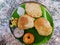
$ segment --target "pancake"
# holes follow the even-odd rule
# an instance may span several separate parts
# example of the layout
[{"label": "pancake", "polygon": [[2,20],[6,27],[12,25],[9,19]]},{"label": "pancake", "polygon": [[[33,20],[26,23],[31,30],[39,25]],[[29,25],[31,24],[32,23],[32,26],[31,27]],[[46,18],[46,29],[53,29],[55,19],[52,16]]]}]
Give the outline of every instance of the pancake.
[{"label": "pancake", "polygon": [[34,25],[35,23],[35,27],[37,31],[39,34],[39,35],[46,36],[50,35],[52,32],[52,28],[49,22],[49,21],[44,18],[39,18],[35,21]]},{"label": "pancake", "polygon": [[26,8],[26,13],[31,16],[37,18],[41,16],[42,16],[42,12],[39,4],[35,3],[26,3],[25,10]]},{"label": "pancake", "polygon": [[18,23],[18,28],[21,29],[26,29],[34,27],[34,18],[31,17],[27,15],[24,15],[20,17]]}]

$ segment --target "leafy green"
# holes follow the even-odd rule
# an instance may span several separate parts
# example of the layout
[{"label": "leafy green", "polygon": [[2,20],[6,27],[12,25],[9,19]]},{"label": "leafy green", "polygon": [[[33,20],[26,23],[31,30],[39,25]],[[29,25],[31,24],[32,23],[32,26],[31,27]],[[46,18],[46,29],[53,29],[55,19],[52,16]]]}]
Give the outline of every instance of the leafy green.
[{"label": "leafy green", "polygon": [[52,27],[54,27],[53,24],[54,26],[52,16],[51,15],[47,9],[43,6],[41,4],[41,8],[43,13],[42,12],[42,17],[46,18],[50,23]]},{"label": "leafy green", "polygon": [[13,11],[15,12],[12,13],[12,17],[15,18],[19,18],[19,15],[17,13],[17,9]]},{"label": "leafy green", "polygon": [[25,3],[24,3],[19,6],[25,9]]}]

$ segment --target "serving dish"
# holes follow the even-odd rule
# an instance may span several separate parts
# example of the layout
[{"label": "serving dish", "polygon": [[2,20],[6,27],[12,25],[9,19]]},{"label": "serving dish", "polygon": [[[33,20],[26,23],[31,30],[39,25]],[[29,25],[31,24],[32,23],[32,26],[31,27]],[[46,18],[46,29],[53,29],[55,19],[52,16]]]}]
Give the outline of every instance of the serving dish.
[{"label": "serving dish", "polygon": [[[41,45],[48,42],[50,40],[54,30],[54,25],[52,17],[50,13],[46,7],[40,3],[37,4],[41,4],[40,5],[42,12],[42,16],[40,17],[43,17],[48,20],[52,28],[52,33],[50,35],[46,36],[39,35],[35,28],[35,27],[27,29],[24,30],[24,34],[29,32],[33,34],[35,38],[34,43],[30,44],[26,44],[27,45]],[[12,16],[11,17],[20,19],[18,18],[20,17],[17,12],[18,8],[18,7],[12,12]],[[21,8],[25,9],[25,3],[38,3],[36,2],[30,1],[32,2],[25,2],[19,5],[19,7],[23,7]],[[23,41],[23,36],[20,38],[16,38],[16,39],[25,44],[25,43]],[[12,28],[9,26],[13,35],[14,35],[13,32],[13,30],[17,27],[12,27]],[[25,13],[26,15],[26,10]],[[36,18],[35,17],[35,19],[36,19]]]}]

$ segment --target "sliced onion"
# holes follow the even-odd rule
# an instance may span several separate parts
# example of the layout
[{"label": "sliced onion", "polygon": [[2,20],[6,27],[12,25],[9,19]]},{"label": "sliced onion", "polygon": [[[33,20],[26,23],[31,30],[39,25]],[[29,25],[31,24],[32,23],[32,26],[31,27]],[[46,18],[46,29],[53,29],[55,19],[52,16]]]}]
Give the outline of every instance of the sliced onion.
[{"label": "sliced onion", "polygon": [[24,8],[20,7],[19,6],[17,12],[19,16],[24,15],[25,11]]},{"label": "sliced onion", "polygon": [[17,38],[19,38],[23,36],[24,32],[24,30],[20,30],[17,28],[16,28],[13,33],[15,34],[13,35]]}]

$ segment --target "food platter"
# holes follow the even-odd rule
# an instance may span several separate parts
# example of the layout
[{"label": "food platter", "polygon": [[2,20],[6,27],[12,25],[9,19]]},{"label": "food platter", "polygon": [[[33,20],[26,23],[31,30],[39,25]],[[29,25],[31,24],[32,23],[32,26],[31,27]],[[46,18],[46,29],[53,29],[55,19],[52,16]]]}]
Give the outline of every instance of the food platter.
[{"label": "food platter", "polygon": [[[51,15],[50,13],[45,6],[40,3],[37,3],[37,2],[25,2],[19,5],[19,7],[16,8],[12,13],[12,16],[11,16],[10,23],[9,23],[10,24],[9,27],[10,27],[12,33],[15,36],[15,38],[26,45],[41,45],[48,42],[50,40],[54,30],[54,23],[53,23],[53,20]],[[22,36],[18,38],[16,38],[15,34],[14,34],[14,30],[19,27],[19,30],[20,30],[20,27],[19,27],[20,26],[20,23],[19,23],[19,26],[15,26],[18,25],[19,19],[21,19],[23,17],[22,15],[24,15],[26,14],[29,15],[29,16],[25,16],[30,18],[31,17],[31,18],[34,18],[34,23],[37,19],[42,18],[42,17],[47,20],[49,23],[51,28],[52,27],[52,31],[51,34],[49,34],[48,36],[46,36],[45,35],[43,36],[43,35],[40,35],[41,33],[40,34],[38,33],[36,28],[35,25],[31,27],[31,24],[33,25],[33,23],[31,23],[31,24],[29,23],[30,25],[27,26],[28,28],[24,28],[22,29],[21,27],[21,30],[23,30],[24,29],[24,31],[22,31],[23,34],[22,34]],[[33,43],[30,44],[30,43],[26,43],[24,42],[23,38],[26,33],[30,33],[33,34],[34,37],[34,40]],[[41,6],[37,6],[35,7],[34,11],[33,11],[33,8],[31,9],[32,10],[32,12],[35,12],[36,9],[36,7],[38,7],[37,9],[38,11],[36,11],[36,13],[31,13],[31,12],[29,12],[30,10],[28,10],[26,9],[26,7],[29,9],[30,7],[29,6],[31,6],[31,4],[29,4],[28,6],[26,6],[26,3],[33,3]],[[11,19],[14,19],[15,20],[14,23],[11,24]],[[39,12],[39,7],[41,8],[41,10],[40,13],[38,14],[37,12]],[[34,14],[38,14],[39,15],[39,14],[41,15],[42,14],[42,16],[40,16],[39,17]],[[16,20],[18,20],[18,22],[16,22],[17,24],[15,24],[14,26],[12,24],[14,24]],[[22,24],[26,20],[22,21]],[[32,14],[34,15],[33,17]],[[32,7],[34,7],[34,5]],[[31,14],[31,16],[29,14]],[[42,11],[42,13],[41,12]],[[27,11],[26,10],[27,10]],[[41,13],[41,14],[40,13]],[[21,16],[22,16],[22,17]],[[30,17],[29,17],[30,16]],[[35,16],[36,16],[36,17]],[[15,19],[16,19],[16,20]],[[29,20],[30,21],[30,20]],[[39,24],[39,23],[38,23]],[[42,24],[43,25],[43,24]],[[47,25],[47,24],[46,25]],[[49,25],[48,25],[49,26]],[[46,29],[47,30],[47,29]],[[48,29],[49,30],[49,29]],[[20,31],[21,32],[21,31]],[[47,31],[46,31],[47,32]],[[18,37],[18,36],[17,37]]]}]

